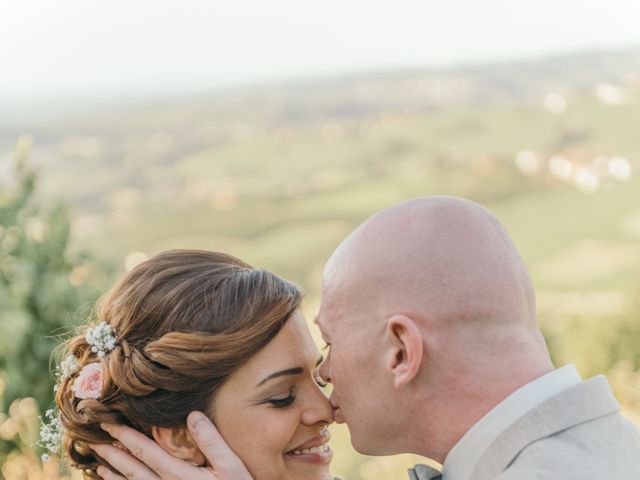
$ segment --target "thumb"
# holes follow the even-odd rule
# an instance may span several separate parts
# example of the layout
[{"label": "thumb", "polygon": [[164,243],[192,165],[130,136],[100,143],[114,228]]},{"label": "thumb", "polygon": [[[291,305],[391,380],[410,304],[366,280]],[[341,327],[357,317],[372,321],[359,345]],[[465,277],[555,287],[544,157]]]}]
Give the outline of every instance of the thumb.
[{"label": "thumb", "polygon": [[203,454],[212,466],[218,480],[254,480],[248,471],[242,462],[235,454],[226,443],[210,419],[201,412],[196,411],[190,413],[187,419],[187,425],[191,435]]}]

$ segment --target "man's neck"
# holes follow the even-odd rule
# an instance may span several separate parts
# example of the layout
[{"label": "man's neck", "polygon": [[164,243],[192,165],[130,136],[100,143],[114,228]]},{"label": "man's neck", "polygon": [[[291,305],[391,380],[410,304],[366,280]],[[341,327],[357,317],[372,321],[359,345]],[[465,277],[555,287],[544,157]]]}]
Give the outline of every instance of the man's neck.
[{"label": "man's neck", "polygon": [[[482,379],[459,387],[455,393],[451,394],[450,398],[444,399],[446,403],[439,409],[437,433],[432,433],[430,438],[425,438],[423,435],[415,439],[420,448],[411,450],[420,455],[425,456],[443,464],[448,454],[465,435],[470,430],[484,417],[498,405],[518,390],[553,370],[553,366],[545,362],[538,367],[520,371],[507,378],[503,377],[503,382],[499,385],[495,379],[501,378],[498,371],[493,377],[485,372]],[[424,432],[433,432],[433,416],[424,416],[424,411],[416,414],[417,424],[422,424]]]}]

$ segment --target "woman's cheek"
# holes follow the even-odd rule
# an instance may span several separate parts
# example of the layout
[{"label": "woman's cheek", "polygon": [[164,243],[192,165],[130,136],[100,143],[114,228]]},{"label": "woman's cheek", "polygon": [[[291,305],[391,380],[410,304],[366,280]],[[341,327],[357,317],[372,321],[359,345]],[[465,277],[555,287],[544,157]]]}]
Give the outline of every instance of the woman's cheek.
[{"label": "woman's cheek", "polygon": [[267,410],[260,420],[259,434],[262,438],[265,445],[269,445],[269,450],[278,455],[282,454],[292,447],[292,443],[295,439],[295,434],[297,430],[298,426],[297,416],[293,408],[290,407],[286,409],[271,409]]},{"label": "woman's cheek", "polygon": [[297,426],[293,416],[272,408],[267,408],[257,414],[240,418],[234,423],[234,433],[224,438],[229,438],[229,442],[238,446],[234,450],[238,453],[242,452],[246,453],[245,458],[249,459],[267,456],[279,456],[284,453],[293,440]]}]

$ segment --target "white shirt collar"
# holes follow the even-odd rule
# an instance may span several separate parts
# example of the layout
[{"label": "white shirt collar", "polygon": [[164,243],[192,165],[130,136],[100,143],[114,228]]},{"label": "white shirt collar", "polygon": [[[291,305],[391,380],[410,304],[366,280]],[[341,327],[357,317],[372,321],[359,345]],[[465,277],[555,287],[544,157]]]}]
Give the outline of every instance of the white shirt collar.
[{"label": "white shirt collar", "polygon": [[470,480],[472,472],[483,454],[499,434],[521,417],[546,400],[566,389],[581,382],[582,380],[574,365],[570,364],[546,374],[521,387],[497,405],[476,423],[458,442],[447,455],[443,467],[443,480]]}]

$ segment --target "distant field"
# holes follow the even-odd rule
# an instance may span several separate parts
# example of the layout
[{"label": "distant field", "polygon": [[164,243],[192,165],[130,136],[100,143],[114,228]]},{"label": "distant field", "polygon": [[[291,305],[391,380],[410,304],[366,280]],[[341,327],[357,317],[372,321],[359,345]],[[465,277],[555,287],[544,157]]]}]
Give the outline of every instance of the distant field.
[{"label": "distant field", "polygon": [[[185,247],[211,248],[229,251],[301,283],[315,295],[321,265],[339,241],[372,212],[410,197],[434,194],[460,195],[477,200],[497,213],[514,237],[542,292],[628,290],[639,285],[640,260],[639,241],[640,178],[637,173],[625,182],[607,181],[596,193],[585,193],[544,173],[526,177],[516,169],[514,158],[522,149],[533,150],[543,159],[560,152],[577,164],[588,164],[598,155],[625,155],[640,169],[640,140],[630,128],[612,128],[610,122],[631,122],[640,109],[638,95],[633,91],[625,105],[606,105],[586,95],[575,97],[563,115],[553,115],[538,104],[521,103],[487,107],[470,107],[420,114],[396,113],[360,121],[340,122],[319,119],[314,125],[268,128],[248,127],[216,143],[169,130],[140,137],[137,133],[118,135],[109,141],[106,134],[92,134],[94,145],[106,145],[135,160],[133,165],[96,159],[85,165],[79,156],[60,157],[53,167],[43,160],[47,190],[63,193],[73,202],[76,215],[76,243],[120,264],[132,250],[150,254],[166,248]],[[77,138],[46,147],[82,150],[83,143]],[[177,150],[162,161],[153,151],[154,142]],[[84,139],[84,148],[91,152],[91,141]],[[181,149],[175,143],[192,145]]]},{"label": "distant field", "polygon": [[[200,248],[226,251],[299,283],[307,293],[303,309],[310,319],[317,311],[322,266],[337,244],[371,213],[411,197],[436,194],[459,195],[475,200],[492,209],[508,228],[529,267],[536,285],[541,322],[556,363],[574,362],[585,376],[606,372],[626,413],[640,422],[640,360],[637,343],[640,302],[640,120],[640,54],[633,52],[587,54],[520,64],[479,66],[441,71],[411,72],[223,92],[197,98],[97,110],[78,116],[20,126],[0,123],[0,186],[5,178],[14,143],[21,134],[31,135],[34,143],[30,161],[40,169],[41,197],[48,205],[61,198],[71,205],[73,224],[73,248],[91,252],[119,276],[134,261],[168,248]],[[345,427],[334,427],[335,473],[351,479],[380,480],[402,476],[415,457],[367,458],[352,452]],[[105,272],[91,272],[87,279],[105,289],[112,281]]]},{"label": "distant field", "polygon": [[[622,311],[640,288],[640,135],[640,56],[629,51],[578,56],[516,64],[345,78],[301,85],[286,85],[224,92],[196,98],[108,108],[27,126],[0,125],[0,148],[9,151],[20,134],[31,134],[34,144],[30,160],[41,169],[41,195],[48,202],[63,197],[72,207],[74,247],[92,252],[122,272],[132,251],[148,255],[170,248],[201,248],[227,251],[300,283],[307,292],[308,306],[316,304],[322,266],[336,245],[372,212],[411,197],[436,194],[461,195],[486,205],[500,217],[517,243],[536,283],[542,317],[555,319],[575,315],[614,315]],[[619,157],[630,167],[627,178],[616,180],[605,170],[609,158]],[[524,169],[515,161],[524,150],[535,156],[535,172]],[[567,178],[552,173],[553,157],[570,170]],[[9,154],[0,157],[0,183],[9,163]],[[587,191],[575,182],[579,171],[586,175]],[[598,174],[597,189],[590,184]]]}]

